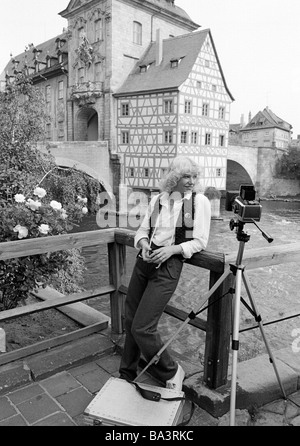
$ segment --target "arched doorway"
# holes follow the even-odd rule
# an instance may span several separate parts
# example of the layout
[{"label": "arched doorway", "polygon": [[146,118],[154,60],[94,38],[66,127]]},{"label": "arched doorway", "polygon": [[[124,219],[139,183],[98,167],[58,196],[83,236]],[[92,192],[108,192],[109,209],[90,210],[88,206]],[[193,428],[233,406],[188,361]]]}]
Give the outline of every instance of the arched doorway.
[{"label": "arched doorway", "polygon": [[98,125],[98,114],[94,108],[88,107],[82,107],[77,116],[77,124],[75,128],[75,141],[98,141],[99,137],[98,136],[99,132]]}]

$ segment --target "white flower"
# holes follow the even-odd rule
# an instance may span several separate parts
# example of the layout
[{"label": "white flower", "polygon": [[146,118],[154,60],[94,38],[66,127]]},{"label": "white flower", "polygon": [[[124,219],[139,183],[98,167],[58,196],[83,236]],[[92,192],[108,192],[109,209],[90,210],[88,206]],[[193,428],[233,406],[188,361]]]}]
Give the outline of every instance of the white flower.
[{"label": "white flower", "polygon": [[51,201],[50,205],[53,209],[58,211],[62,209],[62,204],[58,202],[53,200],[54,201]]},{"label": "white flower", "polygon": [[34,195],[38,196],[39,198],[43,198],[45,197],[47,193],[45,189],[38,187],[36,187],[34,191]]},{"label": "white flower", "polygon": [[88,208],[87,207],[83,207],[82,210],[82,212],[84,215],[88,213]]},{"label": "white flower", "polygon": [[17,203],[24,203],[26,199],[24,195],[22,194],[16,194],[14,198]]},{"label": "white flower", "polygon": [[13,232],[18,232],[18,238],[21,239],[26,238],[28,235],[28,229],[26,227],[19,225],[17,225],[13,230],[15,231]]},{"label": "white flower", "polygon": [[48,234],[50,230],[50,229],[49,225],[45,224],[41,224],[38,228],[38,229],[41,234],[48,235]]},{"label": "white flower", "polygon": [[34,211],[38,210],[41,206],[42,205],[41,202],[30,199],[28,199],[26,203],[26,206],[30,208],[33,212]]},{"label": "white flower", "polygon": [[82,201],[85,205],[86,204],[88,203],[88,199],[87,198],[83,198]]},{"label": "white flower", "polygon": [[65,209],[62,209],[61,212],[61,218],[65,220],[66,219],[68,218],[68,215]]}]

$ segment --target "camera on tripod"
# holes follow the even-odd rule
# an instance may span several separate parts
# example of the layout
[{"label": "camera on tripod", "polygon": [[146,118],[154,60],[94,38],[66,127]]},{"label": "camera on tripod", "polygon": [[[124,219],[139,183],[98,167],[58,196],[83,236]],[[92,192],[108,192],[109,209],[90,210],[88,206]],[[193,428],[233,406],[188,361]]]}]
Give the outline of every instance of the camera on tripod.
[{"label": "camera on tripod", "polygon": [[240,187],[239,196],[237,196],[232,200],[226,203],[226,211],[233,211],[237,216],[238,220],[244,223],[250,223],[254,221],[260,221],[262,211],[262,207],[259,202],[260,201],[255,200],[256,192],[253,185],[241,185]]}]

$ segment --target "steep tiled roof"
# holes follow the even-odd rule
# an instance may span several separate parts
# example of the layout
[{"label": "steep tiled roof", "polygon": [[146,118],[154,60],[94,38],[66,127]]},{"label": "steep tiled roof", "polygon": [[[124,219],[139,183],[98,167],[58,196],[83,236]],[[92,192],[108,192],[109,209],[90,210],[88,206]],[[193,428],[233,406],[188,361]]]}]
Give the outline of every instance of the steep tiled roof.
[{"label": "steep tiled roof", "polygon": [[[41,51],[41,52],[38,58],[39,62],[46,62],[47,55],[57,57],[56,43],[57,39],[64,39],[66,34],[61,34],[49,40],[38,45],[33,45],[26,51],[12,58],[5,68],[5,73],[13,74],[15,67],[13,60],[19,61],[18,70],[22,70],[27,62],[27,66],[34,66],[34,54],[33,50],[35,49]],[[67,51],[67,41],[60,49],[61,52]]]},{"label": "steep tiled roof", "polygon": [[267,107],[263,111],[259,111],[241,131],[247,131],[255,129],[268,128],[277,127],[289,131],[293,128],[291,125],[282,119],[280,118]]},{"label": "steep tiled roof", "polygon": [[[210,35],[213,44],[213,40],[209,29],[200,31],[179,36],[163,40],[163,51],[162,62],[156,66],[156,42],[151,43],[141,59],[137,63],[132,71],[123,84],[115,94],[117,96],[127,94],[140,93],[150,91],[163,90],[167,89],[171,90],[178,89],[182,83],[186,80],[194,65],[204,42],[207,36]],[[177,68],[171,68],[171,60],[181,60]],[[225,86],[226,85],[222,70],[215,50],[220,70],[222,74]],[[148,67],[147,71],[141,73],[140,66]],[[229,95],[233,99],[229,91],[227,90]]]}]

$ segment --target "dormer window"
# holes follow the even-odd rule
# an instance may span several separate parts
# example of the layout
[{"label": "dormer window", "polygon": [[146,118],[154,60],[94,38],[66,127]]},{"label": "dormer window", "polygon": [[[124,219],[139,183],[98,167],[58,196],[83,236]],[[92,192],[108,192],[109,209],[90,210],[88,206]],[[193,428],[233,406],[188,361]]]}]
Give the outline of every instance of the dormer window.
[{"label": "dormer window", "polygon": [[58,56],[58,61],[60,64],[63,63],[63,56],[61,52]]},{"label": "dormer window", "polygon": [[50,68],[51,66],[51,59],[49,56],[47,59],[47,68]]},{"label": "dormer window", "polygon": [[169,62],[171,62],[171,68],[177,68],[179,65],[179,60],[177,59],[173,59]]},{"label": "dormer window", "polygon": [[184,57],[179,57],[181,58],[174,58],[170,60],[171,68],[176,68],[178,67],[180,63],[183,58]]},{"label": "dormer window", "polygon": [[142,65],[138,68],[140,68],[140,73],[144,73],[147,72],[148,67],[146,66],[148,65]]}]

